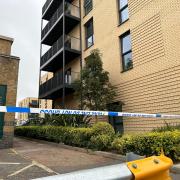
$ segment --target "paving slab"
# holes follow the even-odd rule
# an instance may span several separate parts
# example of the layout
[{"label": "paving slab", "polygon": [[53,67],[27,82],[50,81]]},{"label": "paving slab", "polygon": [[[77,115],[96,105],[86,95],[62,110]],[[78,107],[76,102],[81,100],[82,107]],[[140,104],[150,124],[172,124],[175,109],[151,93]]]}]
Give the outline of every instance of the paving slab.
[{"label": "paving slab", "polygon": [[81,152],[52,145],[47,143],[35,142],[32,141],[19,138],[15,138],[14,143],[14,149],[17,153],[22,155],[27,158],[32,160],[32,159],[46,166],[51,169],[56,173],[63,173],[70,172],[78,170],[87,169],[102,166],[121,163],[120,160],[108,158],[98,155],[94,155],[83,152]]},{"label": "paving slab", "polygon": [[[74,171],[99,167],[108,165],[119,164],[121,163],[121,157],[119,159],[112,157],[112,158],[101,155],[101,153],[96,154],[88,153],[84,150],[85,151],[80,151],[69,148],[67,148],[51,143],[41,142],[19,138],[14,138],[14,145],[13,149],[0,150],[0,179],[9,180],[25,180],[51,176]],[[173,180],[180,180],[180,174],[174,173],[170,175],[173,177]]]}]

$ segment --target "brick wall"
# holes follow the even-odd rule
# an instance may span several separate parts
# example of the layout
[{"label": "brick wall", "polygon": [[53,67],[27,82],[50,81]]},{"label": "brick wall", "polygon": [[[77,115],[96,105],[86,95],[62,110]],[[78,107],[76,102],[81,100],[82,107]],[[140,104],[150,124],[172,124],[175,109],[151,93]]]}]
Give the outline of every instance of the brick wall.
[{"label": "brick wall", "polygon": [[[180,93],[180,88],[179,84],[180,80],[180,34],[180,15],[179,10],[180,6],[180,2],[176,0],[168,0],[164,1],[158,0],[146,0],[142,1],[136,0],[129,0],[129,20],[123,24],[119,26],[118,13],[118,5],[116,0],[112,1],[93,0],[93,10],[86,16],[82,18],[82,26],[83,54],[83,58],[87,57],[92,49],[99,48],[103,55],[102,59],[105,70],[109,71],[112,84],[118,87],[118,96],[116,101],[121,101],[124,103],[122,111],[152,113],[167,113],[178,114],[180,111],[179,101]],[[124,118],[124,126],[125,132],[132,132],[149,131],[156,127],[164,125],[164,120],[156,119],[128,118]],[[126,72],[122,72],[121,46],[120,44],[119,37],[127,31],[130,30],[132,39],[132,51],[134,68]],[[84,24],[93,16],[94,26],[94,45],[85,51],[85,38]],[[165,121],[172,124],[178,123],[178,121],[169,119]],[[83,10],[83,2],[82,4],[82,12]]]},{"label": "brick wall", "polygon": [[[4,48],[9,50],[1,52],[0,57],[0,84],[3,85],[7,85],[6,105],[9,106],[15,106],[16,104],[17,84],[18,76],[19,58],[11,56],[7,53],[10,52],[10,49],[12,42],[8,44],[9,40],[6,42],[6,40],[2,39],[0,41],[0,46]],[[15,114],[13,113],[6,113],[5,116],[4,128],[3,133],[4,134],[2,139],[0,141],[0,148],[7,148],[12,147],[13,143],[14,127]],[[3,47],[5,46],[7,46],[8,47]]]}]

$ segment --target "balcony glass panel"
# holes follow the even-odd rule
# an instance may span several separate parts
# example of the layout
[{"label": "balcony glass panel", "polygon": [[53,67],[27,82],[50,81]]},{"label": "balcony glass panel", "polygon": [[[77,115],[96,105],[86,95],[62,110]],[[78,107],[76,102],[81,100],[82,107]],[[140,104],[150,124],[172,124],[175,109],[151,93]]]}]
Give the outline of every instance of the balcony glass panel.
[{"label": "balcony glass panel", "polygon": [[67,2],[65,4],[65,13],[72,16],[79,18],[80,18],[80,11],[79,7]]}]

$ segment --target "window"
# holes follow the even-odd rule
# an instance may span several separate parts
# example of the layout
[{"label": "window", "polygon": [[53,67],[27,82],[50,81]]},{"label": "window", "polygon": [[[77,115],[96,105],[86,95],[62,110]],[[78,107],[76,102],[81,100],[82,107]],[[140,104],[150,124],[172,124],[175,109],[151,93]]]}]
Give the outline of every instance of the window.
[{"label": "window", "polygon": [[131,37],[130,32],[128,32],[126,33],[120,37],[121,41],[121,47],[122,57],[123,71],[126,71],[133,68],[132,55],[131,41]]},{"label": "window", "polygon": [[87,48],[91,47],[94,43],[94,36],[93,23],[93,19],[90,19],[85,25],[85,29],[86,33],[85,31],[86,35],[86,48]]},{"label": "window", "polygon": [[91,11],[93,7],[92,0],[84,0],[84,7],[85,15],[86,15]]},{"label": "window", "polygon": [[119,20],[120,24],[121,24],[129,19],[128,4],[128,0],[118,0],[119,8]]}]

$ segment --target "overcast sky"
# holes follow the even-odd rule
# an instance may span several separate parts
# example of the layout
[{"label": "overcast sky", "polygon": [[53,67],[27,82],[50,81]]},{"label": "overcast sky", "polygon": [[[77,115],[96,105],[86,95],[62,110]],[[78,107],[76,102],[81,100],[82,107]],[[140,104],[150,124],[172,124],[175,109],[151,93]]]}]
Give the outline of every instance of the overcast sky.
[{"label": "overcast sky", "polygon": [[40,58],[40,37],[41,21],[41,17],[42,7],[46,0],[0,0],[0,35],[8,36],[14,38],[14,42],[12,48],[12,55],[20,57],[19,75],[18,86],[17,101],[27,97],[38,97],[39,70]]}]

